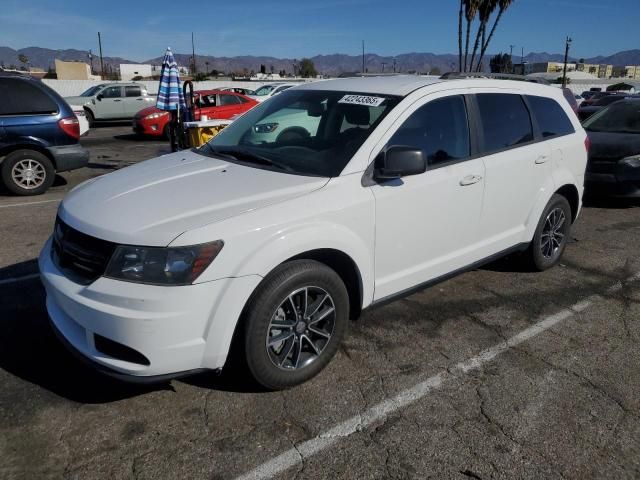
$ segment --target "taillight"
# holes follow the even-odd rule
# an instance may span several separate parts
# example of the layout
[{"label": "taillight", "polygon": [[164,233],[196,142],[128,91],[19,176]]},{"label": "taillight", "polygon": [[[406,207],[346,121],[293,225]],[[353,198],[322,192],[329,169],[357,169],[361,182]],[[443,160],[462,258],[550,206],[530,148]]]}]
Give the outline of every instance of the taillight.
[{"label": "taillight", "polygon": [[590,138],[587,136],[584,141],[585,148],[587,152],[588,153],[590,149],[591,143]]},{"label": "taillight", "polygon": [[80,135],[80,128],[78,118],[74,116],[73,117],[69,117],[61,119],[58,123],[59,126],[66,134],[75,139],[79,139]]}]

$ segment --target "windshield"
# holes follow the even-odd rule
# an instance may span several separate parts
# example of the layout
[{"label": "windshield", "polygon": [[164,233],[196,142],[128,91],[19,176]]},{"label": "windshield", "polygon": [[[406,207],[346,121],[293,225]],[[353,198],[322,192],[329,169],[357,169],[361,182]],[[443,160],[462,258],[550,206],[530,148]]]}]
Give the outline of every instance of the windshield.
[{"label": "windshield", "polygon": [[602,132],[633,133],[640,133],[640,101],[623,101],[615,103],[599,112],[585,121],[583,126],[587,131]]},{"label": "windshield", "polygon": [[259,96],[263,96],[268,95],[273,89],[274,91],[275,86],[267,85],[265,85],[255,90],[254,95]]},{"label": "windshield", "polygon": [[388,112],[398,104],[400,97],[384,95],[329,91],[292,89],[280,94],[250,110],[231,124],[198,151],[204,155],[220,156],[259,168],[264,168],[302,175],[330,177],[338,176],[356,152]]},{"label": "windshield", "polygon": [[94,95],[102,86],[103,85],[99,85],[91,87],[79,95],[82,97],[89,97]]}]

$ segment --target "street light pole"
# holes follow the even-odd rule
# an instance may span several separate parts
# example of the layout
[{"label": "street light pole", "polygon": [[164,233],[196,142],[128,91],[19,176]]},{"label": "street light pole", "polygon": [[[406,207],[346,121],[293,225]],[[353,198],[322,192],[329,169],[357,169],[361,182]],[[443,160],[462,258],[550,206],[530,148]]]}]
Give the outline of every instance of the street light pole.
[{"label": "street light pole", "polygon": [[568,57],[570,46],[572,42],[571,38],[567,36],[566,39],[565,49],[564,64],[563,70],[562,87],[566,89],[567,83],[567,67]]},{"label": "street light pole", "polygon": [[362,40],[362,72],[363,76],[365,72],[365,53],[364,40]]},{"label": "street light pole", "polygon": [[101,36],[100,32],[98,32],[99,50],[100,56],[101,76],[101,80],[104,80],[104,67],[102,49],[101,40]]},{"label": "street light pole", "polygon": [[192,31],[192,48],[193,68],[193,75],[195,76],[197,73],[196,58],[195,54],[194,39],[194,34]]}]

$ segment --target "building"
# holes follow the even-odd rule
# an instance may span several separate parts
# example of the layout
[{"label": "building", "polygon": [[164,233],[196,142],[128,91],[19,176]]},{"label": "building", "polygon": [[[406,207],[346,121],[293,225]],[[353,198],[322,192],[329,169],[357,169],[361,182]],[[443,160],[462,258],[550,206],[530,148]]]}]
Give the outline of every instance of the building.
[{"label": "building", "polygon": [[55,68],[58,80],[101,80],[100,75],[92,75],[90,66],[84,62],[74,61],[63,61],[55,58]]},{"label": "building", "polygon": [[131,81],[136,77],[147,78],[151,78],[154,74],[153,72],[154,66],[147,64],[120,64],[120,72],[121,80],[126,81]]},{"label": "building", "polygon": [[594,75],[595,77],[599,77],[599,71],[600,65],[596,64],[577,63],[576,70]]},{"label": "building", "polygon": [[[516,70],[523,71],[523,74],[526,75],[534,73],[562,73],[564,69],[564,62],[540,62],[538,63],[526,63],[515,66]],[[567,71],[576,71],[576,63],[567,63]]]}]

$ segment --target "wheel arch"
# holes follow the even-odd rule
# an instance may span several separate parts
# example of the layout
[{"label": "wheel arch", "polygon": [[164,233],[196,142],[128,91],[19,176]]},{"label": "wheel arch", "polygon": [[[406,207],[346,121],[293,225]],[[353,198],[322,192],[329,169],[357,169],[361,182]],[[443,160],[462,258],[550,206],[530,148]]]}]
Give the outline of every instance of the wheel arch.
[{"label": "wheel arch", "polygon": [[350,319],[358,319],[362,311],[363,291],[363,282],[361,273],[355,261],[347,254],[338,249],[330,248],[320,248],[301,253],[289,258],[280,264],[281,265],[290,261],[306,259],[307,260],[314,260],[324,264],[336,272],[340,277],[346,286],[349,297],[350,307]]},{"label": "wheel arch", "polygon": [[576,220],[580,207],[580,199],[578,190],[576,186],[572,184],[565,184],[556,190],[555,194],[561,195],[567,199],[571,208],[572,219],[572,223]]},{"label": "wheel arch", "polygon": [[4,162],[4,157],[5,157],[14,152],[20,150],[32,150],[40,153],[44,155],[51,161],[53,165],[55,170],[57,170],[57,165],[54,157],[48,149],[40,145],[32,143],[17,143],[19,144],[10,145],[0,149],[0,163]]}]

